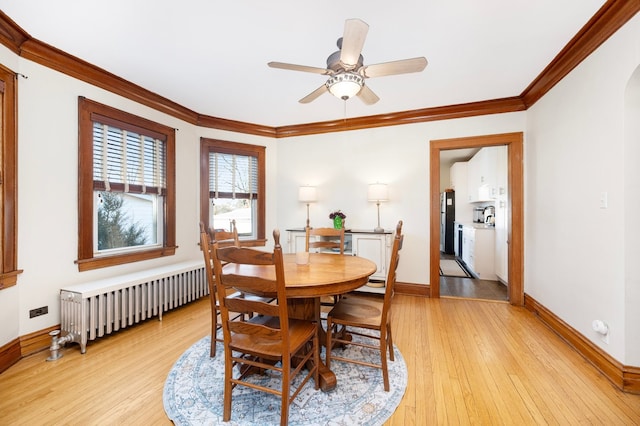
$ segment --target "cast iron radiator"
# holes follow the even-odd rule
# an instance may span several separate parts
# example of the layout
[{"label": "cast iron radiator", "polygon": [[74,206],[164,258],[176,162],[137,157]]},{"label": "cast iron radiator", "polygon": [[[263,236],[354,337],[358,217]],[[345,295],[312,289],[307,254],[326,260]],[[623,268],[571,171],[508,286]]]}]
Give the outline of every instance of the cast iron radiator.
[{"label": "cast iron radiator", "polygon": [[72,335],[65,341],[80,343],[81,353],[86,353],[87,342],[112,333],[155,316],[162,320],[162,313],[183,305],[209,294],[204,265],[201,260],[164,266],[153,269],[67,287],[60,290],[60,298],[61,336]]}]

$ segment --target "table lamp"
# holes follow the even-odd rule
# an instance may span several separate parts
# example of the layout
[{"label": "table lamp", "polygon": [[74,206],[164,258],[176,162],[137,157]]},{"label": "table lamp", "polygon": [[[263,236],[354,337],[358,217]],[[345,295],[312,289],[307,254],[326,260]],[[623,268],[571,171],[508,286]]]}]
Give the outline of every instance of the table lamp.
[{"label": "table lamp", "polygon": [[375,183],[369,185],[368,190],[368,201],[372,202],[376,202],[377,208],[377,227],[374,228],[374,232],[380,233],[385,231],[380,225],[380,212],[379,208],[380,206],[380,202],[388,201],[388,189],[387,184]]},{"label": "table lamp", "polygon": [[301,186],[299,189],[299,201],[306,203],[307,213],[306,226],[308,227],[310,226],[309,213],[309,204],[316,201],[317,194],[316,193],[316,188],[312,186]]}]

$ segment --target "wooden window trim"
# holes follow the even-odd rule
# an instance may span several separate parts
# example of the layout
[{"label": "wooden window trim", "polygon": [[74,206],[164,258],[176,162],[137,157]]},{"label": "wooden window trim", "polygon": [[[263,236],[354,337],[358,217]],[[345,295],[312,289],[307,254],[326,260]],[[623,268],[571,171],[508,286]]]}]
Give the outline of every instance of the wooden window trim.
[{"label": "wooden window trim", "polygon": [[[78,105],[79,123],[78,196],[78,257],[76,261],[79,271],[83,271],[175,255],[176,244],[175,217],[176,204],[175,181],[175,129],[87,99],[79,97]],[[92,114],[96,114],[129,124],[133,127],[143,129],[163,136],[166,144],[167,167],[166,174],[167,187],[163,246],[160,248],[144,249],[122,254],[95,257],[93,250],[93,135]]]},{"label": "wooden window trim", "polygon": [[18,207],[17,200],[17,93],[16,74],[0,65],[0,79],[3,83],[3,87],[2,124],[2,155],[0,192],[2,190],[2,207],[0,214],[2,230],[1,235],[3,239],[2,266],[0,273],[0,290],[17,284],[17,276],[24,271],[17,268],[17,211]]},{"label": "wooden window trim", "polygon": [[209,214],[209,153],[212,151],[230,154],[247,155],[258,157],[258,185],[257,212],[257,238],[250,240],[242,240],[242,245],[249,246],[264,246],[266,242],[265,234],[266,190],[266,179],[265,162],[266,148],[262,146],[205,138],[201,138],[200,155],[200,220],[208,228],[210,225],[208,221]]}]

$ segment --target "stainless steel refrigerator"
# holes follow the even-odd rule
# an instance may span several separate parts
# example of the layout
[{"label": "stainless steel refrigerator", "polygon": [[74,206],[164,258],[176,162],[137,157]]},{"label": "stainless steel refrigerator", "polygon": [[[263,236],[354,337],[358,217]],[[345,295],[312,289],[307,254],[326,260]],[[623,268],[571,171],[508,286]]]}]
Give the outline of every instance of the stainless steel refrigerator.
[{"label": "stainless steel refrigerator", "polygon": [[440,194],[440,211],[441,215],[440,230],[440,251],[446,254],[454,254],[454,240],[455,202],[454,191],[448,191]]}]

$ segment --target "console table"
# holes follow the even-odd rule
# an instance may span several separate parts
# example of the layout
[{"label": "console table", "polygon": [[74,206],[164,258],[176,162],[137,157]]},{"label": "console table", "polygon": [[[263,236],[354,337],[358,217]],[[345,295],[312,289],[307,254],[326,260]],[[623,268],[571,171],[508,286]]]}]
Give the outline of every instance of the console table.
[{"label": "console table", "polygon": [[[369,278],[369,283],[359,288],[358,291],[374,293],[384,293],[384,288],[391,254],[392,236],[394,231],[388,230],[378,233],[371,230],[347,230],[345,233],[345,246],[344,251],[345,255],[350,255],[359,256],[370,260],[376,264],[376,270]],[[305,250],[305,232],[304,228],[297,228],[293,229],[287,229],[288,237],[288,253],[294,253]]]}]

